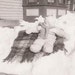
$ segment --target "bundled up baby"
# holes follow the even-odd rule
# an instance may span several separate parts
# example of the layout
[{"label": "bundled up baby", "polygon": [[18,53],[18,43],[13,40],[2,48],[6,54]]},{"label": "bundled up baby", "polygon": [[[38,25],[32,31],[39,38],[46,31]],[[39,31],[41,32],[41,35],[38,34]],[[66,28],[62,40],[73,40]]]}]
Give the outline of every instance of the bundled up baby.
[{"label": "bundled up baby", "polygon": [[[56,27],[54,25],[55,24],[56,18],[53,18],[53,17],[47,17],[45,18],[43,23],[39,23],[40,26],[41,26],[41,29],[39,33],[39,35],[38,38],[34,41],[34,43],[31,45],[30,49],[32,52],[37,53],[41,51],[41,48],[45,53],[52,53],[53,51],[54,44],[56,40],[56,35],[60,36],[60,37],[63,37],[64,39],[66,38],[66,33],[64,32],[64,30],[62,30],[61,28]],[[55,35],[55,34],[57,34]]]},{"label": "bundled up baby", "polygon": [[40,27],[41,25],[41,30],[39,32],[39,36],[38,37],[31,46],[30,49],[32,52],[37,53],[41,51],[41,48],[44,52],[49,53],[53,52],[53,48],[56,38],[55,33],[50,31],[50,29],[54,28],[48,23],[46,17],[43,23],[39,23]]}]

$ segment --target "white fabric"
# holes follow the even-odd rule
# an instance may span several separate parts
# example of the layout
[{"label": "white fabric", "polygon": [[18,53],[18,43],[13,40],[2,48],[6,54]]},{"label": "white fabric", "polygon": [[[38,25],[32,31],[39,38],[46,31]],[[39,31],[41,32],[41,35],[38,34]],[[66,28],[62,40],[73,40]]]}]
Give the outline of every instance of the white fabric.
[{"label": "white fabric", "polygon": [[44,47],[43,51],[47,53],[49,53],[53,52],[53,47],[56,40],[56,37],[54,33],[50,31],[49,32],[45,41]]},{"label": "white fabric", "polygon": [[32,45],[31,44],[30,50],[35,53],[40,52],[45,42],[45,40],[40,38],[41,39],[36,39]]}]

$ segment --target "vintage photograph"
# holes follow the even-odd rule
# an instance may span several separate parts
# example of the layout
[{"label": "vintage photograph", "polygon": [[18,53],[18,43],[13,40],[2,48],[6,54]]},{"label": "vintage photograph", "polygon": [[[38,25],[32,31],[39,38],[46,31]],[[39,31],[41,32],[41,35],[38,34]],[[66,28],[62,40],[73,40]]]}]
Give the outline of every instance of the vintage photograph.
[{"label": "vintage photograph", "polygon": [[0,0],[0,75],[75,75],[75,0]]}]

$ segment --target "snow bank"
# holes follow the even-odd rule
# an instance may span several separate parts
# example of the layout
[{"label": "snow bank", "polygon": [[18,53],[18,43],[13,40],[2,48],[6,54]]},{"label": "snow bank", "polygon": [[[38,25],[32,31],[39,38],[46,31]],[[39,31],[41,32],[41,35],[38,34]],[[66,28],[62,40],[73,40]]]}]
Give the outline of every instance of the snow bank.
[{"label": "snow bank", "polygon": [[[18,33],[20,30],[25,30],[25,29],[28,29],[26,27],[29,24],[30,25],[31,23],[28,23],[29,22],[21,21],[25,23],[25,25],[23,24],[23,26],[21,25],[21,26],[16,26],[14,29],[11,29],[7,27],[4,28],[3,27],[0,27],[0,34],[1,36],[0,36],[0,72],[2,73],[3,71],[5,73],[13,74],[14,73],[14,74],[18,74],[18,75],[74,75],[75,74],[75,52],[73,51],[72,54],[69,55],[65,55],[63,51],[60,51],[54,54],[52,54],[48,56],[44,56],[44,57],[39,58],[37,61],[33,61],[32,63],[27,63],[26,61],[25,63],[18,63],[18,62],[14,62],[12,63],[11,61],[9,64],[8,62],[4,62],[4,63],[2,62],[3,60],[9,53],[11,49],[11,46],[13,45],[13,42],[15,38],[17,37]],[[75,23],[71,23],[74,22],[74,18],[71,17],[74,17],[74,15],[67,14],[67,15],[61,17],[59,19],[58,18],[55,24],[56,27],[63,29],[67,35],[67,36],[69,40],[66,42],[65,43],[66,43],[65,45],[68,44],[68,46],[66,46],[68,49],[72,50],[72,48],[74,48],[74,42],[75,42],[74,36],[75,36],[74,33],[75,32],[75,28],[74,27],[75,27],[74,25]],[[36,26],[34,27],[34,31],[36,30]],[[64,18],[64,21],[62,21],[62,18]],[[72,22],[71,22],[71,18],[72,18]],[[72,48],[68,48],[71,47],[72,44]],[[70,17],[68,17],[70,15]],[[35,23],[34,23],[35,26]],[[71,25],[71,24],[73,24]],[[32,32],[32,30],[31,31]],[[68,17],[68,18],[67,18]],[[56,20],[56,19],[55,19]],[[32,23],[33,24],[33,23]],[[31,28],[31,27],[30,27]],[[32,27],[33,28],[33,27]]]},{"label": "snow bank", "polygon": [[7,27],[3,28],[4,27],[0,27],[0,60],[4,58],[5,58],[6,54],[7,56],[9,52],[10,52],[12,44],[13,44],[14,39],[15,35],[13,34],[15,34],[14,29],[11,29]]},{"label": "snow bank", "polygon": [[63,30],[64,30],[64,31],[66,34],[67,41],[64,42],[65,46],[65,47],[68,51],[69,54],[75,47],[74,48],[75,42],[75,37],[74,39],[75,35],[75,14],[74,13],[70,13],[70,11],[68,14],[61,17],[57,19],[56,24],[55,22],[55,26]]},{"label": "snow bank", "polygon": [[60,51],[56,53],[48,56],[43,57],[36,61],[36,63],[34,63],[33,72],[32,70],[32,75],[69,75],[68,72],[68,66],[70,69],[69,64],[71,63],[67,60],[69,60],[67,56],[66,57],[62,51]]}]

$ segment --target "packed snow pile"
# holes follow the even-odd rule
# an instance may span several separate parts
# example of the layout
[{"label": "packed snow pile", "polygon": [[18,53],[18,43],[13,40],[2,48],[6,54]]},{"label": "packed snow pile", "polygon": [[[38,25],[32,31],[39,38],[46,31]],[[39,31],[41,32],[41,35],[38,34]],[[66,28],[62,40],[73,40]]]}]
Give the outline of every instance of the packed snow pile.
[{"label": "packed snow pile", "polygon": [[65,47],[68,51],[69,54],[72,50],[74,50],[75,49],[74,45],[75,47],[75,37],[74,39],[75,35],[75,20],[74,22],[75,18],[75,14],[74,13],[70,13],[70,11],[68,14],[61,17],[57,19],[56,24],[55,22],[55,26],[63,30],[64,30],[67,41],[64,42],[65,46]]},{"label": "packed snow pile", "polygon": [[[74,39],[75,35],[74,36],[75,32],[75,25],[74,27],[75,23],[74,21],[75,19],[75,14],[71,13],[68,13],[68,14],[61,17],[57,19],[55,18],[50,17],[46,17],[45,19],[41,17],[35,18],[38,20],[33,23],[31,23],[21,20],[23,21],[19,21],[19,26],[15,26],[14,28],[2,27],[0,27],[0,36],[1,34],[0,39],[0,72],[3,73],[11,74],[22,75],[74,75],[75,73],[75,53],[74,49],[75,37]],[[3,62],[3,58],[4,60],[9,54],[11,50],[11,48],[13,45],[15,39],[17,38],[20,31],[22,31],[26,32],[27,36],[30,37],[32,36],[32,33],[39,33],[40,30],[40,33],[37,38],[31,46],[30,48],[33,54],[34,53],[38,55],[40,54],[37,54],[43,46],[43,52],[45,53],[49,53],[50,55],[42,57],[39,57],[39,59],[35,60],[32,62],[26,62],[20,63],[16,61],[12,62]],[[64,51],[61,50],[57,52],[53,53],[52,53],[53,51],[53,46],[56,39],[56,38],[55,34],[59,36],[64,38],[65,39],[64,42],[65,48],[69,53],[69,55],[65,55]],[[31,43],[33,40],[31,37],[32,40]],[[23,40],[22,43],[24,43]],[[40,42],[37,41],[39,40]],[[27,42],[29,42],[28,40]],[[58,48],[60,48],[59,46]],[[36,51],[35,49],[36,47]],[[50,54],[51,52],[52,54]],[[29,35],[31,36],[28,36]]]},{"label": "packed snow pile", "polygon": [[13,34],[15,34],[14,29],[11,29],[7,27],[3,28],[4,27],[0,27],[0,60],[6,57],[5,56],[6,54],[7,56],[10,51],[11,47],[11,46],[13,43],[15,35]]}]

